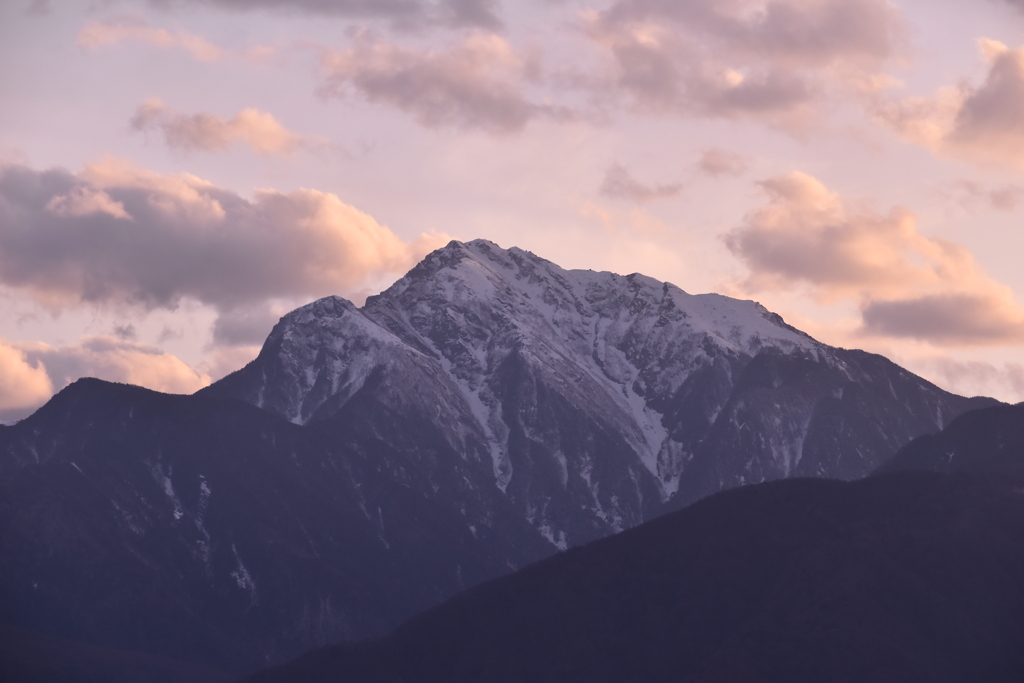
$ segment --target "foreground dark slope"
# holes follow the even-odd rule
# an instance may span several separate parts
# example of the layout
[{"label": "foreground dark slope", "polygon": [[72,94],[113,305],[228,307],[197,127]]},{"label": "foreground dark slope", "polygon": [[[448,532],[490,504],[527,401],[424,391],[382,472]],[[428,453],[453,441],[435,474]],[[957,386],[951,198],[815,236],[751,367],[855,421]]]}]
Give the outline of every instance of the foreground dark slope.
[{"label": "foreground dark slope", "polygon": [[326,681],[430,683],[540,681],[911,681],[1024,681],[1024,492],[1019,487],[981,483],[973,478],[916,472],[889,474],[853,483],[807,480],[776,482],[726,492],[623,534],[574,550],[472,590],[415,619],[383,640],[327,648],[247,679],[246,683]]},{"label": "foreground dark slope", "polygon": [[921,437],[904,446],[897,454],[879,468],[879,472],[891,472],[905,470],[920,470],[938,472],[970,472],[1024,482],[1024,403],[1015,405],[1001,405],[969,412],[959,417],[940,433]]},{"label": "foreground dark slope", "polygon": [[[428,499],[379,472],[376,464],[358,452],[240,402],[165,395],[134,387],[83,379],[64,390],[33,416],[0,433],[0,621],[37,635],[174,659],[238,674],[295,656],[312,646],[385,631],[457,591],[542,556],[547,547],[524,522],[520,536],[488,537],[469,533],[456,506]],[[79,678],[96,672],[83,660]],[[515,530],[515,517],[501,526]]]}]

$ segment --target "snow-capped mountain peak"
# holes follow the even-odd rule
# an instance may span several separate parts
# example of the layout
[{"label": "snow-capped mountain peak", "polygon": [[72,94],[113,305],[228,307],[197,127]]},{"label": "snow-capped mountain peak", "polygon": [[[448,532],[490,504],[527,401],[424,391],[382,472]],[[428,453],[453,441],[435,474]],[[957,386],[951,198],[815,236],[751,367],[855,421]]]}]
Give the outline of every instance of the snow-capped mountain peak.
[{"label": "snow-capped mountain peak", "polygon": [[[427,256],[402,279],[360,308],[335,297],[321,300],[283,317],[255,362],[207,391],[240,397],[300,424],[349,425],[365,400],[402,416],[381,439],[420,450],[408,424],[429,425],[439,444],[397,468],[436,481],[443,459],[451,487],[469,486],[481,497],[511,503],[558,547],[637,524],[667,503],[678,504],[732,485],[801,474],[849,477],[864,474],[908,438],[937,427],[958,409],[949,395],[876,356],[830,348],[795,329],[757,303],[713,294],[693,295],[647,276],[564,269],[525,250],[477,240],[451,243]],[[857,423],[857,438],[836,436]]]}]

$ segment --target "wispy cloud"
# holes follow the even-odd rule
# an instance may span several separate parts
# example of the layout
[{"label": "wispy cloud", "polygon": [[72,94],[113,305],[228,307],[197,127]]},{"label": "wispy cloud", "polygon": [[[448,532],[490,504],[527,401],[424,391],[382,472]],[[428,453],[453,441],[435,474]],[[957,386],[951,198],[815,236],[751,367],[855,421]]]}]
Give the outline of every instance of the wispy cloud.
[{"label": "wispy cloud", "polygon": [[151,27],[142,17],[130,16],[123,16],[119,18],[103,22],[91,22],[81,29],[77,37],[77,44],[84,49],[92,51],[105,47],[113,47],[125,42],[137,42],[164,49],[180,49],[189,53],[193,58],[203,62],[217,62],[226,56],[226,51],[212,44],[200,36],[188,32],[174,31]]},{"label": "wispy cloud", "polygon": [[1007,212],[1013,211],[1024,202],[1024,186],[1012,184],[1003,185],[998,187],[992,187],[970,180],[961,180],[954,184],[954,189],[958,194],[962,204],[967,208],[973,208],[980,202],[996,210]]},{"label": "wispy cloud", "polygon": [[706,174],[714,177],[725,176],[740,176],[748,170],[748,161],[741,155],[716,148],[712,148],[703,151],[697,163],[699,170]]},{"label": "wispy cloud", "polygon": [[600,193],[607,197],[635,202],[643,202],[667,198],[678,195],[682,188],[682,184],[677,182],[665,184],[650,185],[642,183],[635,179],[625,167],[615,162],[608,168],[600,188]]}]

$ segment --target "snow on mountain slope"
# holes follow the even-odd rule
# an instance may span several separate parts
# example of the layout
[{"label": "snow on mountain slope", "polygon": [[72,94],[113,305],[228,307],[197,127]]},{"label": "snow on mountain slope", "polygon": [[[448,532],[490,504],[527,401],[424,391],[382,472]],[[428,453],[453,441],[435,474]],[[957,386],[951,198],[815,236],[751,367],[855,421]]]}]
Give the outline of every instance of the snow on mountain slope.
[{"label": "snow on mountain slope", "polygon": [[751,354],[764,345],[795,351],[817,352],[817,342],[787,327],[758,304],[714,295],[690,296],[675,286],[640,275],[622,276],[606,272],[568,271],[520,249],[503,250],[488,241],[478,240],[465,245],[453,245],[428,257],[423,263],[379,297],[370,298],[365,313],[413,345],[435,355],[457,381],[494,439],[497,484],[504,489],[511,474],[501,427],[501,406],[487,380],[514,349],[528,355],[531,362],[546,369],[573,403],[599,415],[625,437],[648,471],[662,483],[664,496],[673,493],[679,471],[667,454],[671,447],[661,412],[651,405],[669,398],[706,357],[705,340],[733,354]]},{"label": "snow on mountain slope", "polygon": [[675,506],[731,486],[804,474],[848,478],[865,475],[910,438],[936,429],[974,403],[940,390],[877,356],[831,348],[792,328],[759,304],[713,294],[695,295],[645,276],[563,269],[529,252],[480,240],[454,243],[432,253],[393,286],[358,309],[340,298],[323,299],[284,316],[253,363],[204,391],[238,397],[301,424],[356,436],[369,434],[391,448],[381,464],[408,481],[423,481],[426,495],[467,497],[475,502],[477,513],[465,512],[470,527],[486,527],[499,498],[510,500],[527,520],[556,547],[566,547],[630,527]]}]

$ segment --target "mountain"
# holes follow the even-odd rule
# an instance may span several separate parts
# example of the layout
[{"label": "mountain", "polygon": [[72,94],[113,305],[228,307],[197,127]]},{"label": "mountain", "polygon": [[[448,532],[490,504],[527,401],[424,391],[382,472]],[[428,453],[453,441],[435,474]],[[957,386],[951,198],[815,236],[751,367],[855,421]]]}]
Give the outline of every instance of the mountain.
[{"label": "mountain", "polygon": [[909,443],[879,468],[879,472],[890,472],[906,470],[920,470],[938,472],[966,472],[1024,483],[1024,402],[1023,404],[994,406],[969,412],[957,418],[940,433],[922,436]]},{"label": "mountain", "polygon": [[1009,682],[1024,680],[1024,499],[1018,487],[932,473],[902,472],[850,483],[806,479],[760,484],[725,492],[632,530],[568,552],[466,592],[411,621],[381,640],[330,647],[246,679],[245,683],[309,683],[334,680],[362,683],[564,681],[610,682],[849,681]]},{"label": "mountain", "polygon": [[493,512],[505,535],[471,534],[454,505],[444,505],[390,479],[371,458],[240,402],[171,395],[93,380],[80,380],[59,393],[42,410],[0,434],[6,466],[0,473],[0,619],[32,634],[199,664],[236,675],[293,657],[315,645],[388,631],[409,616],[469,586],[546,555],[548,545],[508,506]]},{"label": "mountain", "polygon": [[144,656],[236,676],[281,661],[321,644],[382,634],[467,587],[507,574],[558,552],[628,529],[718,491],[746,483],[801,476],[853,479],[867,474],[913,437],[938,431],[964,411],[996,402],[953,396],[877,356],[821,345],[754,302],[691,294],[643,276],[564,270],[528,252],[476,241],[441,248],[361,309],[338,297],[322,299],[282,317],[253,363],[193,396],[173,396],[89,379],[73,383],[28,419],[0,430],[0,623],[30,635],[25,653],[53,651],[55,641],[74,643],[82,673],[96,661]]},{"label": "mountain", "polygon": [[726,488],[796,475],[853,479],[867,475],[911,438],[940,430],[961,412],[996,402],[953,396],[877,355],[833,348],[813,340],[758,304],[712,294],[694,295],[644,276],[563,269],[527,251],[480,241],[453,243],[429,255],[402,279],[360,309],[338,297],[323,299],[283,317],[255,361],[200,393],[243,400],[298,424],[357,443],[369,439],[385,443],[397,457],[386,466],[401,481],[421,480],[438,498],[467,500],[467,525],[488,526],[488,509],[505,499],[552,544],[562,549],[612,534]]}]

